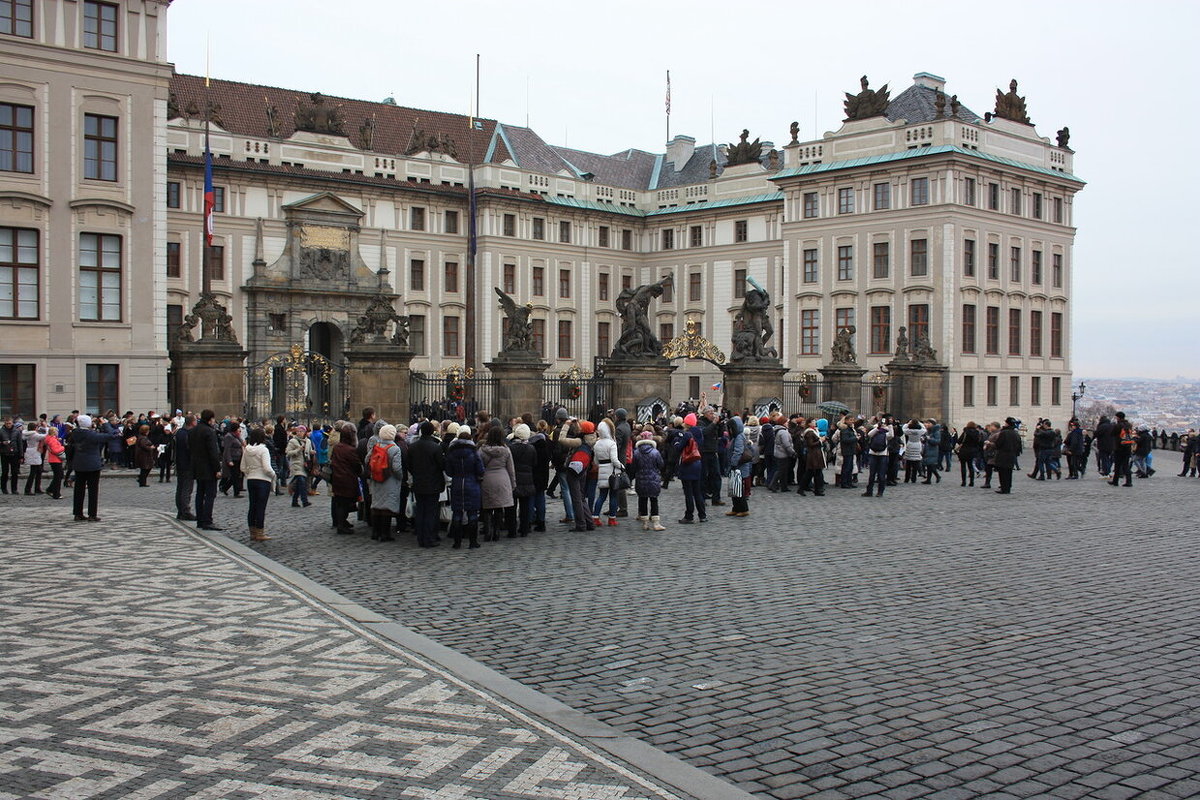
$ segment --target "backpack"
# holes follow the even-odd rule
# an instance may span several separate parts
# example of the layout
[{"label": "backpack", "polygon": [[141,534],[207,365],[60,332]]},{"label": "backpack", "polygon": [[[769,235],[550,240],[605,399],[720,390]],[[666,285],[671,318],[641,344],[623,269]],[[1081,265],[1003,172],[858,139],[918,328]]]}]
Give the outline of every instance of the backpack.
[{"label": "backpack", "polygon": [[887,446],[887,438],[885,430],[877,428],[871,437],[869,444],[870,451],[875,452],[881,452],[885,450]]},{"label": "backpack", "polygon": [[390,472],[390,459],[389,452],[392,445],[376,444],[372,449],[368,459],[368,467],[371,479],[376,482],[381,483],[386,480]]}]

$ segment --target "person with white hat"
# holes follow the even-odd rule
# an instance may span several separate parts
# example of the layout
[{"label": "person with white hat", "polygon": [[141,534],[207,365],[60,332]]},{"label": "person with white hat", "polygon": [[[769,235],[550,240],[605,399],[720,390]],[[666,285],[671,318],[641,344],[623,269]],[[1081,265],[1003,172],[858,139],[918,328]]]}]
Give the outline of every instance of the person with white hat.
[{"label": "person with white hat", "polygon": [[[119,438],[119,434],[104,434],[92,429],[93,421],[89,415],[82,414],[77,417],[77,428],[71,433],[69,447],[73,450],[72,461],[75,473],[73,501],[74,520],[78,522],[89,521],[100,521],[98,514],[98,496],[100,471],[103,465],[103,452],[105,447]],[[86,496],[87,502],[87,517],[84,516],[84,502]]]}]

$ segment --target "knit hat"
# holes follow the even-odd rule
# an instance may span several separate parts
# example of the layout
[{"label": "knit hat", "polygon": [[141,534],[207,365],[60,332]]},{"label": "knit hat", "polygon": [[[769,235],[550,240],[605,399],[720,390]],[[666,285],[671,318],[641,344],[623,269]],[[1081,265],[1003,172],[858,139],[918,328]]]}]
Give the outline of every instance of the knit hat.
[{"label": "knit hat", "polygon": [[302,435],[308,432],[307,426],[302,425],[297,425],[293,427],[297,433]]},{"label": "knit hat", "polygon": [[697,417],[695,413],[688,413],[683,419],[683,423],[685,426],[692,427],[696,426],[697,422]]},{"label": "knit hat", "polygon": [[769,423],[770,422],[770,418],[766,416],[764,416],[759,418],[759,421],[760,425],[765,425]]},{"label": "knit hat", "polygon": [[595,426],[592,422],[588,420],[580,421],[580,430],[582,434],[591,434],[595,433]]},{"label": "knit hat", "polygon": [[460,425],[456,422],[451,422],[446,429],[446,433],[451,436],[457,436],[460,430]]},{"label": "knit hat", "polygon": [[455,426],[452,424],[451,428],[457,427],[456,435],[460,438],[471,438],[471,430],[469,426],[463,425],[459,426]]},{"label": "knit hat", "polygon": [[76,423],[79,428],[87,429],[92,427],[93,421],[91,416],[84,414],[79,414],[76,419]]},{"label": "knit hat", "polygon": [[560,421],[564,421],[570,416],[565,408],[559,408],[556,413],[556,420]]},{"label": "knit hat", "polygon": [[381,427],[378,433],[379,438],[383,441],[394,441],[397,434],[397,430],[395,426],[388,424]]},{"label": "knit hat", "polygon": [[638,436],[639,441],[649,440],[653,440],[653,434],[649,431],[642,431]]},{"label": "knit hat", "polygon": [[527,424],[521,423],[516,426],[513,431],[513,435],[517,440],[525,441],[529,439],[531,435],[531,431]]}]

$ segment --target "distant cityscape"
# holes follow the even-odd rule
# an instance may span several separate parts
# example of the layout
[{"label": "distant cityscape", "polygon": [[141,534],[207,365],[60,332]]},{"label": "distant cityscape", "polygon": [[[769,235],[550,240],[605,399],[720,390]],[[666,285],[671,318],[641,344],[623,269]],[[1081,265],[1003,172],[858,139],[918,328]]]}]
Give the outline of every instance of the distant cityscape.
[{"label": "distant cityscape", "polygon": [[1078,409],[1081,417],[1096,404],[1110,404],[1117,410],[1124,411],[1129,419],[1168,432],[1181,432],[1200,426],[1200,380],[1179,377],[1174,379],[1098,378],[1082,377],[1081,381],[1085,386],[1085,396],[1079,400]]}]

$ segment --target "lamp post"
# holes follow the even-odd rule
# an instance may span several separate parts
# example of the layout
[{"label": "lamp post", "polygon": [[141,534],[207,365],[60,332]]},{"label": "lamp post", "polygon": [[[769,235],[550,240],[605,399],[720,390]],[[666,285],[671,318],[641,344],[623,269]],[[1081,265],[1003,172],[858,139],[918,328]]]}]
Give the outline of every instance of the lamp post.
[{"label": "lamp post", "polygon": [[1073,391],[1072,396],[1072,419],[1077,418],[1076,409],[1077,401],[1085,396],[1086,385],[1081,381],[1077,391]]}]

